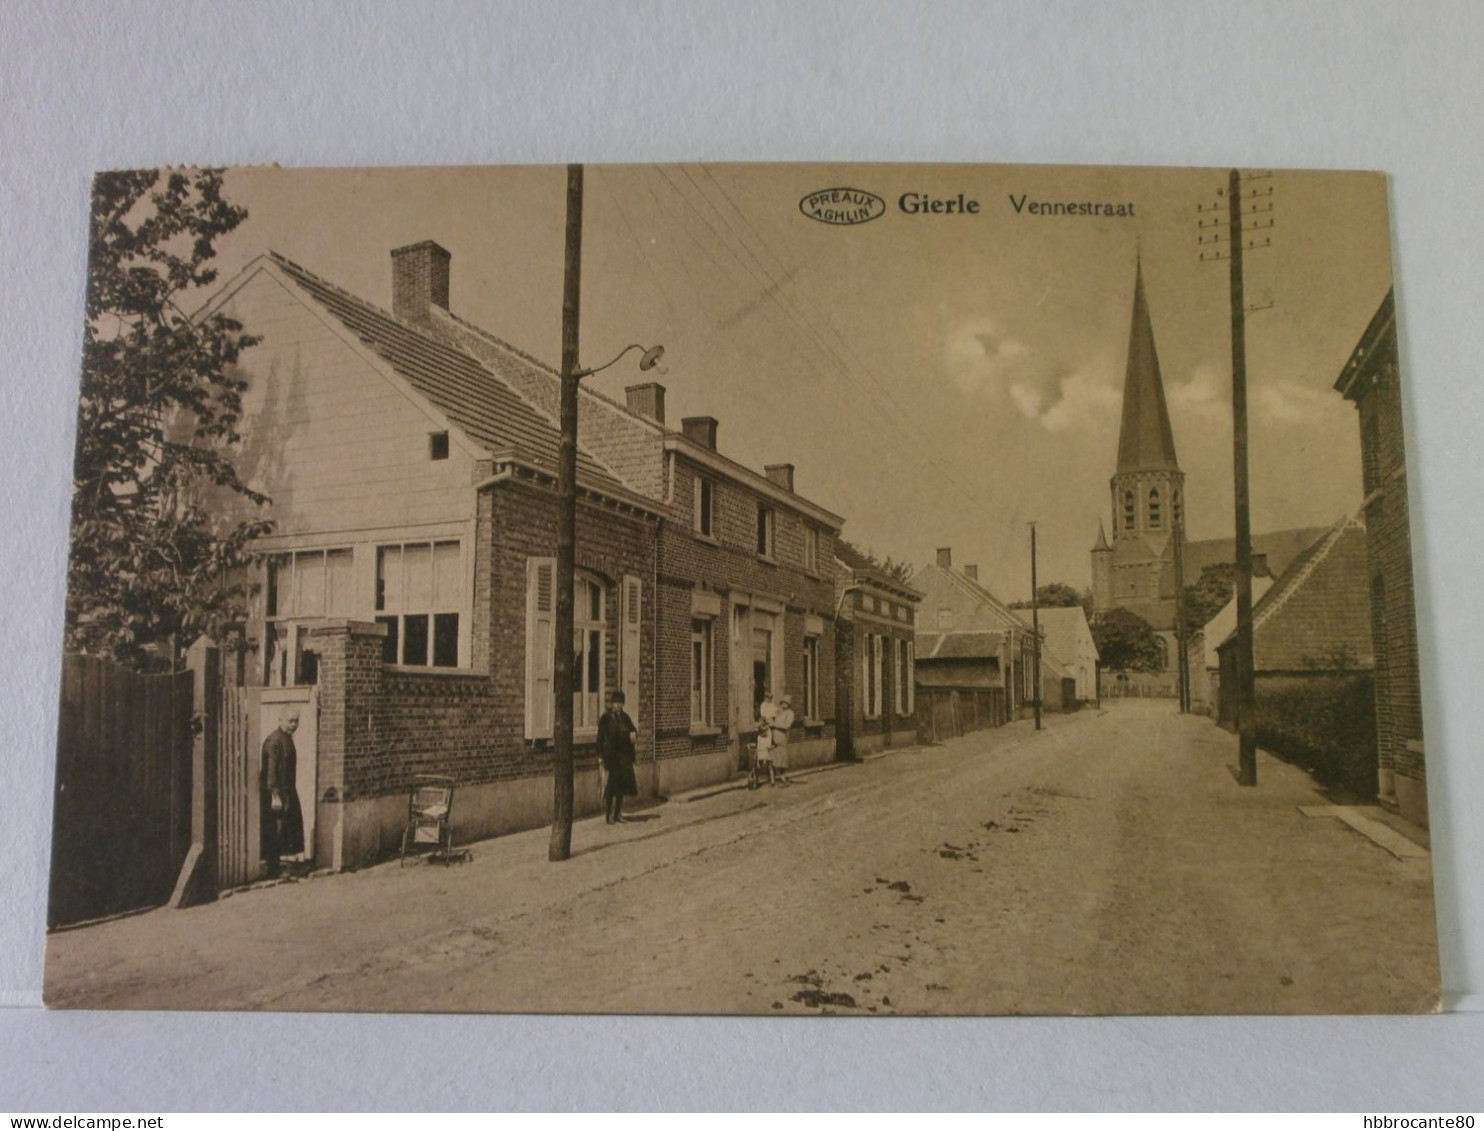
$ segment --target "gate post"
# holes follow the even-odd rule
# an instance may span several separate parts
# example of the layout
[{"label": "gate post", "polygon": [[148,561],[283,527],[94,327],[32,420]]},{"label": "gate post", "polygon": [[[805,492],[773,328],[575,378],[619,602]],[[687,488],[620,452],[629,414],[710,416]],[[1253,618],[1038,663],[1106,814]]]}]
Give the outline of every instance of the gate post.
[{"label": "gate post", "polygon": [[191,843],[167,906],[178,909],[216,900],[217,891],[218,784],[217,780],[221,668],[219,650],[201,637],[187,650],[187,665],[192,675],[193,711],[191,806]]}]

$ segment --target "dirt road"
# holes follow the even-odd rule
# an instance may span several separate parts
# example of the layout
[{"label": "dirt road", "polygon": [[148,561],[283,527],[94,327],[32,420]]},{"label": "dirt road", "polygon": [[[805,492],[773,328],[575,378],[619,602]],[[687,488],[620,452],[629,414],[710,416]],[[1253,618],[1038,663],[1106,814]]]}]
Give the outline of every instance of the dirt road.
[{"label": "dirt road", "polygon": [[1427,857],[1401,860],[1339,821],[1302,815],[1298,806],[1324,802],[1303,773],[1262,756],[1258,789],[1237,788],[1229,772],[1234,740],[1205,720],[1176,715],[1168,702],[1145,701],[1050,720],[1041,734],[1024,723],[805,777],[790,787],[671,801],[618,828],[580,822],[571,862],[547,864],[544,830],[475,845],[473,862],[449,868],[391,866],[244,893],[186,912],[160,911],[51,937],[46,985],[50,1004],[85,1007],[839,1014],[1387,1012],[1432,1009],[1439,980]]}]

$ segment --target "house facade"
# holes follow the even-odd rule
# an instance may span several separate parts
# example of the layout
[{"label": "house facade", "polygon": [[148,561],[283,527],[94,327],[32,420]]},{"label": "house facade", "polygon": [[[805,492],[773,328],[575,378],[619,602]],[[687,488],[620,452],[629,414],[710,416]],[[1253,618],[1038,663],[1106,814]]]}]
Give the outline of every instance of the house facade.
[{"label": "house facade", "polygon": [[[711,417],[684,418],[678,431],[667,427],[664,385],[649,382],[628,386],[622,403],[587,386],[579,391],[579,443],[658,507],[652,618],[656,644],[654,679],[660,690],[653,727],[652,790],[662,796],[724,779],[744,765],[757,727],[757,709],[766,693],[790,698],[796,715],[789,758],[794,767],[816,764],[834,757],[835,725],[834,552],[844,519],[796,492],[794,464],[772,464],[759,473],[728,457],[718,446],[719,421]],[[428,314],[431,331],[481,360],[539,408],[556,414],[560,377],[502,340],[436,306]]]},{"label": "house facade", "polygon": [[1393,293],[1388,291],[1349,359],[1334,388],[1358,408],[1367,536],[1368,594],[1375,654],[1375,686],[1380,800],[1421,825],[1428,824],[1421,694],[1400,383]]},{"label": "house facade", "polygon": [[915,640],[920,593],[883,571],[851,546],[840,542],[836,547],[836,695],[837,713],[835,758],[849,761],[883,748],[908,746],[917,743]]},{"label": "house facade", "polygon": [[1063,708],[1073,709],[1080,704],[1095,702],[1098,698],[1099,655],[1084,610],[1081,606],[1040,608],[1038,615],[1044,641],[1044,654],[1049,654],[1063,677],[1073,680],[1074,692],[1072,697],[1063,696]]},{"label": "house facade", "polygon": [[916,654],[916,676],[920,698],[925,689],[978,689],[994,693],[996,706],[990,708],[993,726],[1011,719],[1029,717],[1035,698],[1033,671],[1036,643],[1029,624],[980,584],[976,565],[954,569],[951,548],[938,548],[934,564],[920,568],[909,583],[923,595],[919,608]]},{"label": "house facade", "polygon": [[[300,711],[300,791],[316,865],[353,867],[395,850],[405,822],[408,791],[417,774],[455,777],[454,834],[460,841],[545,824],[551,819],[557,426],[539,391],[558,382],[556,373],[532,357],[479,332],[449,314],[449,254],[429,241],[392,252],[393,311],[383,311],[275,253],[261,256],[226,286],[208,309],[225,310],[262,338],[239,367],[246,384],[239,473],[272,500],[260,590],[237,669],[262,702],[266,729],[276,712]],[[600,455],[587,427],[579,441],[573,697],[578,811],[600,807],[595,728],[608,692],[622,688],[636,725],[640,790],[661,793],[726,777],[738,760],[739,658],[746,649],[746,712],[756,683],[812,700],[814,714],[797,722],[800,757],[831,756],[833,719],[832,548],[841,520],[771,479],[726,460],[693,435],[669,433],[657,418],[605,400],[609,443]],[[708,468],[715,481],[713,531],[697,538],[691,467]]]}]

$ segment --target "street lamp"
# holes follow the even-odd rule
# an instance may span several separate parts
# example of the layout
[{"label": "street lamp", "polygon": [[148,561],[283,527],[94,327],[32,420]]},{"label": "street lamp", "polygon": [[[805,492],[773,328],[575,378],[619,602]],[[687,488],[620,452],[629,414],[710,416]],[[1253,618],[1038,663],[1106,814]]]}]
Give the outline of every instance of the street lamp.
[{"label": "street lamp", "polygon": [[642,350],[641,372],[654,368],[663,354],[662,345],[647,349],[632,343],[602,367],[583,369],[578,360],[583,192],[583,165],[568,165],[560,404],[560,436],[558,452],[558,512],[556,562],[555,654],[553,668],[553,820],[548,851],[549,861],[564,861],[570,857],[575,792],[573,746],[574,615],[575,545],[577,486],[578,387],[581,379],[610,367],[632,350]]},{"label": "street lamp", "polygon": [[595,368],[587,368],[579,369],[571,375],[578,380],[603,371],[615,364],[627,354],[635,350],[644,351],[638,366],[641,372],[646,372],[656,367],[664,352],[664,345],[657,345],[647,349],[639,344],[630,344],[608,362]]}]

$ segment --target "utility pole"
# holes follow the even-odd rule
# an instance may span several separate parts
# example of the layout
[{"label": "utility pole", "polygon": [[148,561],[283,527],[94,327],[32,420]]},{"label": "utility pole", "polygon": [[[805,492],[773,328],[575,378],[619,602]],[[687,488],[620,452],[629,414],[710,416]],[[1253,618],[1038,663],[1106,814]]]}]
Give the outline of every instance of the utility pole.
[{"label": "utility pole", "polygon": [[1033,655],[1033,703],[1035,727],[1038,731],[1042,729],[1041,639],[1039,625],[1039,600],[1037,588],[1037,536],[1036,523],[1031,521],[1031,567],[1034,650]]},{"label": "utility pole", "polygon": [[1252,611],[1250,506],[1245,331],[1245,309],[1242,246],[1241,176],[1235,168],[1229,174],[1230,277],[1234,485],[1236,540],[1236,601],[1237,607],[1236,650],[1239,744],[1238,783],[1244,786],[1257,785],[1256,766],[1254,658]]},{"label": "utility pole", "polygon": [[568,165],[560,391],[560,437],[558,453],[558,519],[556,556],[553,688],[553,819],[547,859],[563,862],[570,857],[575,794],[573,746],[574,632],[574,599],[578,386],[580,381],[578,360],[583,192],[583,165]]},{"label": "utility pole", "polygon": [[[1200,260],[1229,260],[1231,321],[1234,498],[1235,505],[1237,626],[1235,632],[1238,732],[1239,736],[1238,783],[1243,786],[1256,786],[1255,681],[1252,586],[1252,571],[1246,370],[1245,317],[1248,310],[1244,300],[1243,252],[1271,246],[1270,236],[1260,242],[1243,234],[1242,176],[1235,168],[1228,178],[1226,220],[1216,217],[1200,221],[1199,228],[1218,228],[1224,221],[1228,234],[1201,235],[1198,243],[1227,243],[1227,250],[1201,251]],[[1261,214],[1273,212],[1272,186],[1249,203],[1245,213],[1253,216],[1252,231],[1273,227],[1272,217],[1261,219]],[[1218,211],[1213,207],[1198,206],[1197,212]],[[1269,173],[1248,179],[1265,179]]]}]

